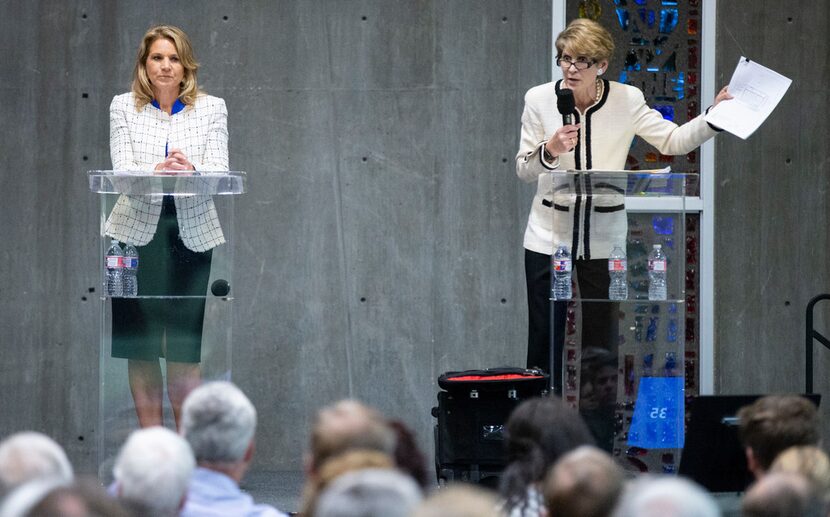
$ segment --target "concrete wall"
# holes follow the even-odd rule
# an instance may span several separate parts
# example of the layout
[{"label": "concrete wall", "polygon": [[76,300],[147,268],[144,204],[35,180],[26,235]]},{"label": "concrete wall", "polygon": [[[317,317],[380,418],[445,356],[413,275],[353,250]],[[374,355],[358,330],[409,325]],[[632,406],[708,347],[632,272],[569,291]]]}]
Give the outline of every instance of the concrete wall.
[{"label": "concrete wall", "polygon": [[[220,2],[188,2],[2,1],[0,84],[2,227],[0,255],[0,386],[3,396],[0,436],[25,427],[50,433],[66,446],[80,471],[94,471],[99,316],[98,283],[98,204],[86,185],[85,170],[109,167],[107,107],[112,96],[127,90],[138,39],[152,22],[176,23],[190,33],[202,65],[200,79],[208,92],[225,98],[230,111],[231,167],[250,172],[250,192],[239,200],[234,375],[261,411],[258,469],[298,469],[309,418],[320,405],[344,396],[359,397],[412,424],[426,448],[430,443],[436,375],[446,370],[523,363],[525,337],[521,238],[532,189],[512,173],[524,90],[549,78],[550,10],[549,1],[319,0]],[[716,388],[723,393],[797,391],[802,387],[803,306],[812,295],[828,290],[827,110],[829,6],[820,2],[728,1],[718,11],[719,82],[726,84],[739,54],[748,55],[796,80],[770,121],[746,142],[724,134],[717,140]],[[826,391],[830,352],[821,351],[817,374],[819,391]]]},{"label": "concrete wall", "polygon": [[208,92],[226,99],[229,110],[231,168],[249,172],[250,192],[238,200],[234,377],[258,405],[263,433],[257,446],[260,469],[299,469],[309,418],[320,405],[347,396],[358,397],[413,425],[425,447],[431,443],[437,374],[449,370],[523,363],[526,337],[521,239],[533,187],[519,182],[513,171],[523,92],[549,78],[550,8],[546,1],[262,1],[238,2],[186,2],[4,2],[2,25],[2,139],[3,228],[0,367],[3,399],[0,436],[22,428],[40,429],[62,441],[81,470],[94,470],[100,304],[98,294],[98,204],[86,185],[85,170],[109,167],[107,107],[113,95],[127,90],[137,45],[146,28],[157,21],[180,25],[191,35],[201,64],[200,81]]},{"label": "concrete wall", "polygon": [[[794,80],[790,90],[767,122],[746,141],[730,136],[719,136],[716,145],[717,176],[715,245],[716,261],[716,326],[716,390],[724,394],[804,391],[804,323],[806,303],[815,295],[830,292],[830,244],[828,240],[830,168],[828,159],[830,55],[830,43],[825,36],[830,25],[830,6],[824,2],[725,1],[717,13],[718,82],[726,85],[740,55],[750,57]],[[815,391],[827,394],[830,387],[830,351],[822,348],[816,352]],[[816,310],[817,328],[830,336],[830,303],[824,302]],[[825,403],[822,411],[824,422],[830,422],[830,406]],[[825,444],[830,437],[825,424]]]}]

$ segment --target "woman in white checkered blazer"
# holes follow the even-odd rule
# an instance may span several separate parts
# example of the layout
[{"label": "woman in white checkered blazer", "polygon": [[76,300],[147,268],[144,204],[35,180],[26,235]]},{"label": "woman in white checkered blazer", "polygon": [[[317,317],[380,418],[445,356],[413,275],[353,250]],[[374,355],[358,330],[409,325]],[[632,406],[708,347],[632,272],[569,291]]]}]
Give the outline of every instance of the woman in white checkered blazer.
[{"label": "woman in white checkered blazer", "polygon": [[[121,195],[106,222],[105,233],[113,238],[139,247],[140,265],[138,272],[139,298],[112,298],[112,356],[127,359],[130,385],[140,426],[163,425],[162,407],[163,379],[159,358],[166,358],[168,395],[178,425],[181,405],[188,392],[200,382],[201,336],[212,249],[225,241],[211,196],[137,196]],[[223,99],[206,95],[199,90],[196,79],[197,65],[188,36],[180,29],[172,26],[155,26],[144,35],[135,65],[131,92],[116,96],[110,107],[110,141],[113,169],[124,171],[228,171],[227,111]]]}]

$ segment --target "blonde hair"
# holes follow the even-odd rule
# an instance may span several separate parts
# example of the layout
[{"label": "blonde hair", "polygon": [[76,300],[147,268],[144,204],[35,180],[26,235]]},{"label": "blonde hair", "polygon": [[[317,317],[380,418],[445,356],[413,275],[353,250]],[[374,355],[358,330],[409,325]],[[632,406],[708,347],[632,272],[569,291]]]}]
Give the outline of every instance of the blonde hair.
[{"label": "blonde hair", "polygon": [[794,473],[802,475],[809,481],[817,491],[822,499],[826,501],[830,498],[830,457],[821,449],[814,446],[795,446],[787,449],[778,455],[772,464],[769,472],[777,472]]},{"label": "blonde hair", "polygon": [[136,99],[136,109],[139,110],[152,101],[153,97],[152,87],[146,69],[146,63],[152,44],[157,40],[163,38],[172,42],[176,49],[177,54],[184,69],[184,74],[179,93],[179,98],[186,106],[192,106],[195,102],[197,96],[203,93],[198,87],[197,80],[197,73],[199,65],[195,58],[191,43],[186,33],[178,27],[167,25],[157,25],[149,29],[145,34],[139,47],[133,75],[133,79],[131,89]]},{"label": "blonde hair", "polygon": [[557,52],[557,57],[561,57],[565,47],[569,47],[578,55],[573,57],[583,56],[599,62],[611,59],[615,46],[610,33],[600,24],[592,20],[584,18],[578,18],[569,23],[565,30],[558,35],[555,44]]}]

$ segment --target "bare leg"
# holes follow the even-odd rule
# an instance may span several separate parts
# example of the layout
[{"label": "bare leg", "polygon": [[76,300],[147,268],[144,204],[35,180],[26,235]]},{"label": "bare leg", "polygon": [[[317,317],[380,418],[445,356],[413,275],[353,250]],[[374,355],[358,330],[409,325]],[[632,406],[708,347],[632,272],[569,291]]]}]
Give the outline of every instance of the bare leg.
[{"label": "bare leg", "polygon": [[140,427],[149,427],[163,424],[162,408],[163,384],[160,365],[158,361],[150,361],[131,359],[128,362],[128,374],[130,386]]},{"label": "bare leg", "polygon": [[173,362],[167,361],[167,388],[176,423],[177,430],[180,426],[181,408],[185,398],[192,390],[199,386],[201,379],[201,369],[199,363],[191,363]]}]

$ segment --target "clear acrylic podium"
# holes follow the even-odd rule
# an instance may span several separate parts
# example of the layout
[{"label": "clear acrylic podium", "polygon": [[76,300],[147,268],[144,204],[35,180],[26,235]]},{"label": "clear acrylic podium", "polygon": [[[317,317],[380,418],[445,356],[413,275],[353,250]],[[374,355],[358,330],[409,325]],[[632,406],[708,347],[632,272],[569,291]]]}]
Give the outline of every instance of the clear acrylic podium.
[{"label": "clear acrylic podium", "polygon": [[[547,197],[553,209],[552,226],[555,236],[567,236],[566,246],[577,251],[573,259],[573,298],[566,302],[554,302],[551,290],[552,354],[552,390],[581,412],[600,446],[614,455],[626,469],[641,472],[674,473],[679,462],[684,439],[685,387],[684,367],[686,307],[686,192],[693,192],[698,179],[696,174],[679,174],[666,171],[556,171],[551,174],[551,189]],[[607,292],[584,297],[580,290],[578,259],[583,258],[587,246],[590,259],[606,260],[615,243],[621,245],[627,257],[628,299],[620,301],[610,301]],[[651,302],[648,297],[648,256],[654,244],[661,244],[667,259],[667,300]],[[585,283],[599,274],[583,268]]]},{"label": "clear acrylic podium", "polygon": [[[99,249],[101,308],[99,381],[100,385],[97,449],[100,480],[107,485],[112,479],[112,464],[127,435],[139,425],[128,369],[133,359],[122,358],[124,349],[143,349],[145,344],[160,348],[162,356],[170,356],[173,367],[162,357],[157,360],[161,377],[164,425],[172,429],[176,426],[167,389],[171,387],[177,398],[203,380],[230,379],[232,346],[232,309],[234,297],[234,200],[246,189],[244,172],[201,172],[185,175],[147,172],[89,171],[89,188],[100,197]],[[113,224],[116,215],[143,227],[146,243],[132,242],[139,250],[138,295],[134,297],[112,297],[107,295],[105,257],[115,232],[122,247],[126,245],[125,233],[140,234],[128,229],[119,232]],[[192,253],[184,247],[199,248],[186,236],[187,231],[198,234],[206,227],[212,231],[212,241],[201,246],[210,248],[210,252]],[[185,363],[173,358],[178,337],[184,324],[191,327],[187,338],[191,344]],[[201,278],[194,280],[179,272],[192,266],[201,270]],[[118,327],[119,357],[113,357],[113,325]],[[183,213],[192,219],[187,224],[200,229],[181,231]],[[118,304],[116,324],[113,318],[113,304]],[[140,357],[141,364],[154,364],[145,356]],[[162,267],[171,262],[177,262],[176,269]],[[138,382],[153,377],[137,375]],[[181,377],[189,382],[173,382]],[[175,372],[188,371],[186,377]],[[174,206],[177,214],[170,215]]]}]

